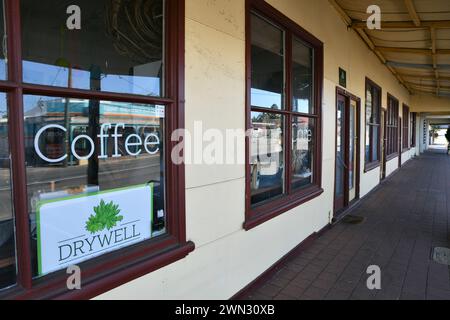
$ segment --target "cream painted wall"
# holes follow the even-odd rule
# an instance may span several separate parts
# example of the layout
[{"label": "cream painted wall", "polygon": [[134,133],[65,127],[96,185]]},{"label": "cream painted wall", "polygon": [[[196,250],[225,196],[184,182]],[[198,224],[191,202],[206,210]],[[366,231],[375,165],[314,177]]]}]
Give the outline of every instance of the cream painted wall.
[{"label": "cream painted wall", "polygon": [[[321,196],[248,232],[243,231],[245,191],[245,169],[243,165],[222,166],[190,165],[186,167],[186,203],[187,237],[196,243],[196,250],[184,259],[97,297],[97,299],[228,299],[253,280],[310,235],[326,226],[330,221],[333,208],[335,136],[335,92],[338,81],[338,67],[346,68],[348,77],[348,90],[362,99],[362,122],[364,119],[365,76],[369,77],[383,88],[383,106],[386,106],[386,91],[390,92],[402,102],[409,103],[409,97],[407,92],[369,50],[353,31],[347,29],[327,0],[271,0],[269,2],[325,43],[325,72],[323,102],[323,187],[325,191]],[[222,130],[245,127],[245,31],[244,0],[186,0],[186,127],[192,130],[196,121],[202,121],[205,129],[212,128]],[[379,183],[380,171],[376,169],[365,174],[361,169],[361,196],[366,194]],[[363,159],[363,141],[361,141],[361,159]]]}]

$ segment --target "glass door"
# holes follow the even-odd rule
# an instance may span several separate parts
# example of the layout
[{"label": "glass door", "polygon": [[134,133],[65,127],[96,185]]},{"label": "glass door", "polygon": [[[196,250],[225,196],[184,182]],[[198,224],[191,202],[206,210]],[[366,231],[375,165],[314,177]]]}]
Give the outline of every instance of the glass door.
[{"label": "glass door", "polygon": [[345,207],[346,200],[345,199],[346,193],[346,189],[348,189],[347,178],[348,166],[346,165],[347,161],[346,142],[346,97],[338,94],[337,99],[337,107],[336,130],[336,160],[335,181],[335,212],[339,211]]},{"label": "glass door", "polygon": [[386,177],[386,169],[387,159],[386,161],[387,152],[386,148],[387,142],[387,111],[383,109],[382,114],[382,118],[381,120],[383,124],[382,138],[383,136],[381,148],[382,148],[382,152],[381,171],[380,169],[381,175],[381,180],[384,180]]},{"label": "glass door", "polygon": [[357,143],[358,139],[357,132],[357,125],[356,121],[357,117],[357,102],[354,100],[350,100],[349,119],[349,164],[348,170],[349,182],[349,202],[353,201],[356,197],[356,178],[357,162],[356,164],[357,156]]},{"label": "glass door", "polygon": [[361,150],[359,143],[360,119],[360,100],[356,97],[342,90],[338,90],[336,104],[336,143],[335,168],[335,193],[334,208],[335,216],[339,215],[346,208],[355,200],[359,198],[359,183],[360,157],[359,153]]}]

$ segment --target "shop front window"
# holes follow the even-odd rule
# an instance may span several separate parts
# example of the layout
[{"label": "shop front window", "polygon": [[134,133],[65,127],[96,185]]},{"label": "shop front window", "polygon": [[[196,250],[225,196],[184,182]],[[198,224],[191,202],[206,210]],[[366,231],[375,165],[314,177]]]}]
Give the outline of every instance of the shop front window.
[{"label": "shop front window", "polygon": [[316,136],[315,127],[315,120],[304,117],[293,117],[292,132],[292,188],[294,189],[301,189],[309,186],[314,182],[314,178],[313,174],[315,170],[315,152],[314,137]]},{"label": "shop front window", "polygon": [[252,133],[251,157],[252,169],[251,177],[252,183],[252,203],[260,203],[282,195],[285,191],[284,186],[285,177],[284,176],[284,123],[283,116],[276,114],[257,112],[252,112],[252,119],[253,128]]},{"label": "shop front window", "polygon": [[399,144],[398,140],[399,128],[399,103],[397,99],[389,95],[388,96],[387,121],[387,128],[386,126],[387,134],[387,140],[386,151],[387,157],[395,155],[400,151],[398,150]]},{"label": "shop front window", "polygon": [[[139,1],[81,0],[76,1],[62,0],[21,0],[23,53],[23,78],[26,83],[92,90],[134,94],[159,97],[164,95],[163,81],[164,73],[163,45],[164,41],[164,0]],[[72,5],[74,17],[72,21],[66,12]],[[74,5],[79,7],[79,25],[77,25],[77,10]]]},{"label": "shop front window", "polygon": [[[0,84],[4,93],[0,98],[0,298],[68,298],[89,299],[183,258],[194,249],[194,243],[186,241],[185,228],[184,166],[171,161],[170,156],[177,143],[170,141],[171,133],[184,127],[183,67],[184,63],[184,0],[136,0],[124,1],[6,0],[5,12],[8,50],[0,54]],[[68,267],[79,267],[82,275],[81,290],[71,291],[67,286]],[[7,59],[9,71],[7,81],[1,67]]]},{"label": "shop front window", "polygon": [[402,126],[403,126],[402,130],[403,134],[402,139],[402,145],[403,151],[408,150],[410,147],[410,113],[409,108],[407,105],[403,105],[403,116],[402,120],[403,120]]},{"label": "shop front window", "polygon": [[251,21],[252,37],[252,77],[251,100],[252,106],[279,110],[284,109],[284,82],[285,74],[284,70],[285,58],[284,32],[279,28],[265,19],[256,15],[252,15]]},{"label": "shop front window", "polygon": [[8,129],[8,117],[6,97],[5,93],[0,93],[0,290],[4,289],[16,283],[16,269],[14,229],[14,220],[12,202],[11,177],[10,167],[11,165],[10,159]]},{"label": "shop front window", "polygon": [[91,259],[97,255],[109,252],[159,236],[165,232],[164,149],[164,106],[92,100],[26,95],[24,99],[25,147],[32,244],[34,249],[33,266],[36,275],[41,275],[64,268],[73,263]]},{"label": "shop front window", "polygon": [[251,9],[247,14],[248,25],[252,28],[248,31],[247,48],[247,70],[249,105],[248,124],[251,134],[249,138],[249,163],[247,167],[247,207],[245,228],[250,229],[321,194],[321,97],[323,58],[323,44],[265,2],[249,0]]},{"label": "shop front window", "polygon": [[366,116],[365,145],[365,170],[368,171],[378,166],[381,158],[381,118],[381,88],[373,82],[366,78]]}]

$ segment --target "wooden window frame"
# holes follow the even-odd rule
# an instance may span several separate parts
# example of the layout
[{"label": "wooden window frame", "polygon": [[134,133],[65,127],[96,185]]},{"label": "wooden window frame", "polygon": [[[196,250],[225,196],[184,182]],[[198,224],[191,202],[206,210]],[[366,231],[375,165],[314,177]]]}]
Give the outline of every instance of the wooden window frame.
[{"label": "wooden window frame", "polygon": [[417,147],[416,146],[416,139],[417,121],[417,114],[416,112],[412,112],[410,122],[411,120],[411,143],[410,147],[413,148]]},{"label": "wooden window frame", "polygon": [[402,127],[403,125],[402,132],[402,152],[406,152],[406,151],[410,150],[410,122],[410,107],[405,104],[403,104],[403,108],[402,112],[403,116],[402,117]]},{"label": "wooden window frame", "polygon": [[[370,129],[370,133],[369,137],[370,141],[369,148],[369,159],[366,159],[366,153],[364,152],[365,166],[364,170],[366,173],[379,167],[381,162],[381,127],[382,97],[382,88],[373,81],[366,77],[365,82],[365,106],[364,133],[364,151],[367,146],[367,126],[369,125]],[[373,90],[378,90],[378,99],[379,99],[377,107],[378,109],[378,123],[374,122],[367,123],[367,92],[370,86],[373,97]],[[373,127],[379,127],[378,134],[376,140],[378,143],[378,159],[374,159],[373,154],[373,141],[374,143],[373,134]],[[371,118],[372,120],[374,106],[372,102],[372,111]]]},{"label": "wooden window frame", "polygon": [[392,95],[388,93],[387,96],[387,111],[386,115],[388,119],[387,120],[387,125],[386,129],[387,131],[386,138],[387,136],[386,147],[386,160],[388,161],[393,159],[397,157],[402,150],[399,150],[400,140],[399,134],[400,130],[400,126],[404,124],[399,123],[400,118],[399,111],[399,100]]},{"label": "wooden window frame", "polygon": [[[159,237],[82,263],[82,290],[69,291],[66,286],[67,274],[63,270],[38,279],[33,279],[31,264],[31,252],[27,190],[27,178],[25,165],[23,96],[28,94],[148,104],[161,104],[167,107],[165,120],[166,132],[184,128],[184,98],[185,0],[166,0],[166,21],[165,80],[166,96],[162,98],[46,86],[23,83],[20,1],[14,0],[6,0],[5,4],[8,53],[8,81],[0,81],[0,90],[8,93],[9,139],[12,164],[13,196],[16,230],[17,272],[17,285],[0,292],[0,299],[88,299],[94,297],[156,270],[183,258],[195,249],[194,243],[186,241],[185,206],[185,165],[176,165],[166,156],[166,187],[167,233]],[[177,145],[170,140],[170,135],[166,134],[165,139],[167,154]]]},{"label": "wooden window frame", "polygon": [[[251,166],[248,160],[246,166],[246,210],[244,228],[250,230],[294,208],[319,196],[323,193],[322,184],[322,114],[323,63],[323,43],[276,9],[263,0],[246,0],[246,130],[252,129],[251,116],[251,111],[271,113],[271,109],[259,108],[251,108],[251,14],[256,14],[266,19],[284,31],[286,47],[285,58],[285,97],[286,105],[284,110],[277,110],[276,113],[285,116],[284,152],[285,166],[285,181],[286,191],[284,195],[260,205],[252,206],[251,201]],[[305,117],[315,119],[316,139],[314,146],[313,183],[309,187],[299,190],[292,190],[291,181],[291,160],[292,120],[293,116]],[[294,37],[301,40],[314,49],[314,102],[315,110],[313,114],[306,114],[292,111],[292,73],[291,69],[292,53],[292,41]],[[246,157],[250,160],[250,137],[246,137]]]}]

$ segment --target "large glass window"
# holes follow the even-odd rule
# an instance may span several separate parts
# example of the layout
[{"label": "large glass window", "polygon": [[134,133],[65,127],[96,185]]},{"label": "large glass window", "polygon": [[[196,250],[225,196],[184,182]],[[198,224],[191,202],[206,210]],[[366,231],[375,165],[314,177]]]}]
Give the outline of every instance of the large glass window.
[{"label": "large glass window", "polygon": [[381,128],[380,124],[381,106],[381,88],[367,78],[366,80],[366,126],[365,149],[365,158],[366,170],[369,170],[378,165],[380,160],[380,142]]},{"label": "large glass window", "polygon": [[287,206],[298,204],[313,198],[321,192],[320,163],[321,142],[320,137],[320,116],[321,104],[320,95],[322,59],[323,46],[321,42],[298,27],[294,27],[295,23],[286,23],[287,18],[283,19],[273,13],[273,8],[262,2],[254,1],[251,6],[256,10],[248,12],[250,30],[247,44],[249,52],[248,70],[251,81],[249,88],[250,106],[249,123],[251,131],[250,140],[250,156],[248,168],[249,175],[248,180],[248,194],[247,229],[285,211]]},{"label": "large glass window", "polygon": [[411,112],[410,122],[411,120],[411,147],[416,147],[416,138],[417,120],[417,113],[413,112],[412,114]]},{"label": "large glass window", "polygon": [[313,72],[314,52],[313,49],[298,39],[294,39],[292,48],[293,60],[292,81],[293,99],[293,103],[292,107],[293,111],[301,113],[314,113],[314,93],[313,91],[314,87],[313,83],[314,79]]},{"label": "large glass window", "polygon": [[398,138],[399,130],[399,104],[398,100],[388,94],[387,122],[387,128],[386,126],[387,134],[387,139],[386,152],[387,156],[394,155],[398,153],[399,142]]},{"label": "large glass window", "polygon": [[252,112],[252,123],[253,127],[251,141],[251,166],[252,170],[251,174],[252,188],[252,203],[259,203],[281,195],[285,193],[284,183],[285,179],[284,170],[285,166],[284,159],[284,117],[278,114],[272,113]]},{"label": "large glass window", "polygon": [[21,0],[23,53],[23,76],[24,82],[44,85],[135,94],[150,96],[163,96],[164,61],[163,57],[164,29],[163,0],[139,1],[81,0],[45,0],[41,1],[31,0]]},{"label": "large glass window", "polygon": [[257,107],[261,107],[279,110],[284,108],[284,100],[285,90],[284,86],[285,76],[284,58],[285,56],[284,31],[261,17],[253,14],[251,18],[252,42],[252,69],[252,74],[251,105]]},{"label": "large glass window", "polygon": [[[164,158],[162,154],[164,138],[164,106],[104,101],[26,95],[24,99],[27,180],[32,238],[32,247],[37,249],[33,258],[35,274],[40,275],[63,268],[74,261],[82,262],[95,256],[95,244],[102,252],[147,240],[165,232],[164,182]],[[114,221],[106,228],[91,229],[89,218],[93,215],[93,221],[101,221],[101,214],[97,209],[103,200],[118,206],[117,211],[121,220]],[[73,227],[67,228],[60,225],[59,216],[64,216],[69,221],[74,220]],[[74,207],[84,207],[84,212],[72,212]],[[44,231],[51,232],[54,239],[60,239],[55,243]],[[115,242],[113,247],[105,245],[102,241]],[[82,225],[80,229],[74,225],[81,219]],[[135,207],[127,198],[135,198]],[[143,209],[148,211],[143,215],[136,212]],[[56,254],[56,260],[51,260],[51,254]],[[146,193],[147,188],[148,196],[139,200]],[[141,235],[132,238],[133,233]],[[54,210],[59,210],[59,215]]]},{"label": "large glass window", "polygon": [[[6,24],[0,19],[0,33],[3,38],[0,56],[0,82],[4,94],[0,94],[0,288],[2,296],[18,298],[72,298],[87,299],[183,258],[193,250],[194,244],[186,241],[184,211],[184,167],[167,159],[177,144],[168,142],[171,133],[183,127],[183,70],[177,69],[184,64],[184,0],[132,0],[122,1],[6,0]],[[79,266],[82,272],[81,289],[70,291],[67,285],[67,270],[69,266]],[[13,66],[22,65],[22,75],[15,72],[6,75],[6,61]],[[20,290],[7,290],[16,283]],[[8,123],[13,129],[8,137]],[[6,50],[6,43],[15,44]]]},{"label": "large glass window", "polygon": [[8,119],[6,95],[0,92],[0,290],[15,284],[16,278],[15,240],[14,237],[14,223],[12,201],[10,162],[10,158],[8,132]]},{"label": "large glass window", "polygon": [[315,170],[315,136],[316,138],[315,124],[316,120],[305,117],[294,116],[292,121],[292,178],[291,183],[294,190],[303,188],[309,186],[314,183],[313,174]]},{"label": "large glass window", "polygon": [[406,150],[410,148],[410,140],[409,142],[410,136],[409,129],[411,128],[409,127],[410,121],[410,115],[409,108],[407,105],[403,105],[403,115],[402,124],[403,128],[402,133],[403,131],[402,142],[403,147],[402,145],[403,150]]}]

